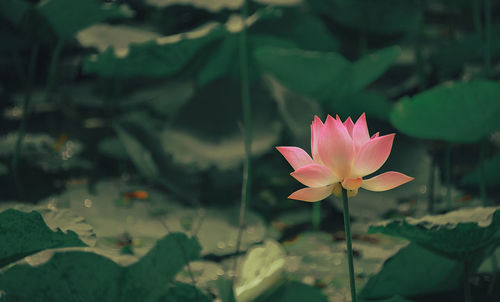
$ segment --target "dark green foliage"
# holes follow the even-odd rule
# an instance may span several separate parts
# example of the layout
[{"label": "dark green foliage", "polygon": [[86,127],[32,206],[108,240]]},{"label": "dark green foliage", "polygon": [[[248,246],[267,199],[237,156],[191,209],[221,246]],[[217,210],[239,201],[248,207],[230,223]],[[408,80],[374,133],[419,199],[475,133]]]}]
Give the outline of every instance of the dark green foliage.
[{"label": "dark green foliage", "polygon": [[327,302],[328,300],[326,296],[322,293],[320,289],[300,282],[295,281],[291,281],[286,283],[282,286],[277,289],[271,294],[267,297],[262,299],[258,299],[258,302],[300,302],[304,301],[317,302]]},{"label": "dark green foliage", "polygon": [[411,218],[404,218],[398,219],[388,222],[370,226],[369,232],[374,233],[378,232],[390,235],[403,237],[429,249],[436,252],[461,261],[474,255],[484,257],[483,253],[487,251],[491,252],[500,242],[500,208],[496,207],[485,208],[481,207],[475,208],[467,208],[454,211],[443,215],[425,216],[419,219]]},{"label": "dark green foliage", "polygon": [[487,136],[500,127],[500,82],[478,80],[469,82],[444,84],[418,94],[411,98],[405,97],[398,102],[391,114],[391,123],[400,131],[410,136],[421,138],[450,141],[448,142],[469,143],[476,142]]},{"label": "dark green foliage", "polygon": [[68,252],[55,254],[50,261],[37,267],[32,267],[28,265],[17,265],[0,275],[0,282],[5,293],[6,301],[67,301],[71,297],[84,301],[177,301],[211,301],[194,287],[187,285],[171,283],[176,274],[183,268],[186,262],[197,259],[201,248],[196,239],[189,238],[179,232],[167,236],[157,242],[156,246],[138,262],[127,267],[123,267],[104,257],[93,253],[79,252]]},{"label": "dark green foliage", "polygon": [[[497,155],[483,163],[484,167],[485,178],[486,186],[493,188],[498,188],[500,184],[500,177],[498,177],[498,173],[500,170],[500,155]],[[480,179],[480,168],[478,167],[473,171],[469,174],[465,175],[461,181],[462,185],[469,187],[477,187],[479,183]]]},{"label": "dark green foliage", "polygon": [[53,248],[80,246],[86,246],[79,238],[77,234],[72,231],[68,231],[66,235],[60,229],[55,232],[48,228],[40,214],[34,211],[27,213],[12,209],[8,209],[0,214],[0,268],[6,265],[43,250]]},{"label": "dark green foliage", "polygon": [[457,261],[441,256],[426,249],[414,243],[410,243],[407,247],[402,248],[399,252],[387,260],[379,273],[371,277],[362,289],[359,294],[360,299],[365,299],[371,301],[375,299],[389,298],[395,295],[400,295],[404,297],[409,297],[420,296],[452,290],[457,288],[462,285],[463,271],[463,265]]}]

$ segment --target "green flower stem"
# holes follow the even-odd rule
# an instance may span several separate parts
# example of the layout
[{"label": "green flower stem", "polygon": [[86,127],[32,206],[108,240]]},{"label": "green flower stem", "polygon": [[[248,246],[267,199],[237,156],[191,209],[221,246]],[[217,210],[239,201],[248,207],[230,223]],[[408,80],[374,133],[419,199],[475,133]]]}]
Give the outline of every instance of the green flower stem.
[{"label": "green flower stem", "polygon": [[484,30],[485,28],[485,40],[484,51],[485,67],[486,75],[489,76],[491,71],[491,15],[492,17],[491,8],[491,0],[484,0],[485,25]]},{"label": "green flower stem", "polygon": [[432,153],[431,158],[430,172],[428,182],[428,206],[427,210],[431,215],[434,211],[434,200],[435,180],[435,172],[436,160],[434,155]]},{"label": "green flower stem", "polygon": [[470,284],[470,262],[466,257],[463,261],[464,267],[464,294],[465,302],[472,302],[472,298]]},{"label": "green flower stem", "polygon": [[344,221],[345,232],[345,236],[347,251],[349,271],[350,286],[352,302],[357,302],[355,283],[354,267],[353,260],[352,241],[351,237],[350,224],[350,220],[348,204],[348,198],[346,189],[342,188],[343,209]]},{"label": "green flower stem", "polygon": [[23,113],[16,143],[12,159],[11,166],[14,179],[20,199],[24,199],[24,193],[19,173],[19,164],[23,141],[26,131],[28,115],[29,115],[29,104],[31,99],[31,95],[37,61],[39,47],[37,43],[31,50],[30,59],[28,69],[28,74],[26,82],[26,92],[23,103]]},{"label": "green flower stem", "polygon": [[452,206],[451,201],[451,149],[451,143],[448,142],[446,145],[445,156],[445,172],[446,192],[446,201],[447,211],[450,211]]},{"label": "green flower stem", "polygon": [[314,202],[313,205],[312,221],[313,229],[314,231],[318,231],[320,226],[321,218],[321,203],[319,202]]},{"label": "green flower stem", "polygon": [[52,54],[50,63],[49,68],[46,86],[45,93],[45,100],[46,102],[50,101],[51,97],[52,97],[52,93],[56,80],[57,69],[59,62],[60,57],[64,44],[64,42],[61,38],[57,43],[57,44]]},{"label": "green flower stem", "polygon": [[[248,1],[245,0],[241,9],[241,15],[243,26],[240,36],[239,46],[240,60],[240,70],[242,90],[243,125],[245,155],[243,177],[241,202],[240,203],[239,223],[238,236],[236,246],[236,254],[239,253],[242,237],[245,215],[245,211],[251,197],[250,193],[251,179],[251,157],[252,129],[251,106],[250,100],[248,54],[247,53],[247,41],[246,20],[248,13]],[[237,258],[235,256],[233,266],[233,282],[234,284],[237,268]]]},{"label": "green flower stem", "polygon": [[482,37],[482,33],[481,14],[481,0],[475,0],[477,1],[473,1],[473,21],[475,29],[478,34],[479,37]]},{"label": "green flower stem", "polygon": [[487,200],[486,179],[485,165],[486,149],[486,141],[482,141],[480,144],[479,163],[479,183],[480,197],[484,206],[487,206]]}]

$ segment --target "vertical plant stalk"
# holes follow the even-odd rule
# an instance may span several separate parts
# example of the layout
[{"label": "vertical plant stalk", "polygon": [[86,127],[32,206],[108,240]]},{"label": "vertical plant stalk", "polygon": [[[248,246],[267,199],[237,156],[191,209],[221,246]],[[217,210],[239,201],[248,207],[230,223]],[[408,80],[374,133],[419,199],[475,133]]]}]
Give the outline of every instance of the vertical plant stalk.
[{"label": "vertical plant stalk", "polygon": [[321,203],[319,202],[315,202],[313,203],[312,222],[313,230],[316,231],[318,231],[320,226],[321,220]]},{"label": "vertical plant stalk", "polygon": [[487,199],[486,178],[485,166],[486,152],[486,141],[484,140],[480,143],[479,164],[479,185],[480,197],[484,206],[488,206]]},{"label": "vertical plant stalk", "polygon": [[425,90],[426,83],[425,76],[424,63],[424,59],[422,49],[422,45],[423,35],[425,20],[425,5],[424,0],[420,0],[417,2],[418,6],[419,16],[418,21],[417,30],[415,38],[415,48],[416,66],[416,70],[418,77],[418,87],[420,91]]},{"label": "vertical plant stalk", "polygon": [[64,42],[61,38],[57,43],[57,44],[52,54],[50,63],[49,68],[46,86],[45,93],[45,101],[48,102],[51,100],[52,94],[56,80],[57,68],[58,68],[60,56],[64,45]]},{"label": "vertical plant stalk", "polygon": [[[244,0],[243,4],[241,8],[242,28],[240,35],[239,45],[240,71],[242,91],[243,128],[245,157],[243,170],[242,189],[239,216],[239,220],[238,235],[236,245],[236,255],[239,254],[242,238],[245,219],[245,212],[251,197],[250,191],[251,183],[251,155],[252,133],[252,125],[251,108],[249,82],[249,71],[247,49],[247,43],[246,20],[248,13],[248,1]],[[232,281],[234,285],[237,269],[237,258],[235,255],[233,266],[233,276]]]},{"label": "vertical plant stalk", "polygon": [[451,192],[451,143],[447,142],[446,144],[445,157],[445,172],[446,192],[446,203],[447,211],[450,211],[452,206],[451,199],[452,201]]},{"label": "vertical plant stalk", "polygon": [[464,268],[464,301],[467,302],[472,302],[471,288],[470,285],[470,261],[466,256],[463,260]]},{"label": "vertical plant stalk", "polygon": [[473,9],[473,21],[475,29],[478,34],[479,38],[482,38],[482,33],[481,12],[481,0],[474,0],[476,1],[472,1]]},{"label": "vertical plant stalk", "polygon": [[355,284],[355,279],[353,259],[352,243],[350,227],[350,220],[348,204],[348,198],[346,189],[342,188],[343,209],[344,221],[345,232],[345,236],[347,251],[348,262],[349,274],[350,287],[351,295],[352,302],[356,302],[357,300]]},{"label": "vertical plant stalk", "polygon": [[431,160],[429,177],[428,188],[428,205],[427,209],[430,215],[434,212],[434,208],[435,178],[435,172],[436,160],[434,154],[431,154]]},{"label": "vertical plant stalk", "polygon": [[492,15],[491,10],[491,0],[484,0],[485,25],[484,29],[485,31],[485,40],[484,51],[485,67],[486,75],[489,76],[491,71],[491,38],[492,40],[491,33],[491,19]]},{"label": "vertical plant stalk", "polygon": [[22,148],[23,141],[26,131],[28,115],[29,115],[29,105],[31,98],[33,82],[34,82],[34,76],[37,63],[38,52],[39,48],[38,44],[35,44],[31,50],[31,51],[28,69],[28,75],[26,81],[26,91],[25,96],[23,101],[22,116],[20,127],[18,131],[18,135],[12,159],[11,166],[14,179],[20,199],[24,199],[24,195],[23,188],[20,177],[19,172],[19,164]]}]

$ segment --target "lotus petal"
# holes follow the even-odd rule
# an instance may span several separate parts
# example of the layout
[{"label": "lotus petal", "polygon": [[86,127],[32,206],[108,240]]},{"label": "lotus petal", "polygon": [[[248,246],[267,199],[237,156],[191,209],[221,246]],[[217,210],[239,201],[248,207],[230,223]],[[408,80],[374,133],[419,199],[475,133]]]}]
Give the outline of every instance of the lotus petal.
[{"label": "lotus petal", "polygon": [[306,188],[298,190],[291,194],[288,198],[303,201],[310,202],[314,202],[319,201],[326,198],[327,197],[332,193],[332,190],[334,185],[328,185],[328,186],[317,188]]},{"label": "lotus petal", "polygon": [[302,149],[297,147],[276,147],[276,148],[285,158],[290,164],[293,168],[295,171],[303,166],[314,163],[313,162],[313,161],[309,155]]},{"label": "lotus petal", "polygon": [[344,178],[350,174],[351,164],[355,155],[352,139],[347,130],[340,120],[337,120],[330,116],[328,116],[321,133],[320,140],[318,143],[319,154],[323,163],[332,170],[335,175],[340,178]]},{"label": "lotus petal", "polygon": [[334,175],[328,168],[323,165],[314,163],[302,167],[291,173],[293,177],[306,186],[315,188],[320,187],[339,182],[339,178]]},{"label": "lotus petal", "polygon": [[363,181],[362,185],[361,187],[367,190],[374,191],[384,191],[392,189],[410,181],[414,179],[414,178],[403,174],[398,172],[391,171],[384,173]]},{"label": "lotus petal", "polygon": [[395,134],[390,134],[370,140],[360,148],[356,155],[351,173],[351,177],[360,177],[371,174],[376,171],[384,164],[388,157],[392,148],[392,146]]}]

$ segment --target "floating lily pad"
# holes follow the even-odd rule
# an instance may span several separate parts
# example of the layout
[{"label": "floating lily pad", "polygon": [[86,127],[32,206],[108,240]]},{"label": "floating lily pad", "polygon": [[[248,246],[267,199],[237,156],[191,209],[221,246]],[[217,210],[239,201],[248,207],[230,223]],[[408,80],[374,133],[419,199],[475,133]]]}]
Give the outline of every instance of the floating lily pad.
[{"label": "floating lily pad", "polygon": [[471,143],[481,140],[500,127],[500,101],[500,82],[478,80],[476,81],[444,84],[418,94],[410,98],[406,97],[398,102],[391,113],[390,119],[393,126],[407,135],[421,138],[441,140],[462,143]]},{"label": "floating lily pad", "polygon": [[[194,287],[189,286],[189,290],[183,284],[174,284],[166,286],[182,268],[187,261],[193,260],[199,257],[200,246],[195,239],[189,238],[183,234],[175,233],[167,236],[159,241],[153,249],[138,262],[132,265],[125,267],[120,266],[106,258],[92,253],[80,252],[74,252],[58,253],[47,263],[37,267],[32,267],[28,265],[17,265],[0,275],[0,283],[4,292],[8,297],[17,301],[32,301],[33,297],[37,297],[52,301],[67,301],[68,296],[77,296],[84,300],[93,301],[97,300],[104,301],[157,301],[161,298],[173,298],[173,301],[179,301],[179,297],[191,298],[180,301],[207,301],[206,297]],[[174,295],[171,291],[178,292]],[[181,293],[176,291],[181,289]]]},{"label": "floating lily pad", "polygon": [[388,298],[396,295],[400,295],[404,297],[412,297],[438,293],[453,290],[459,288],[463,282],[463,264],[457,261],[441,256],[415,244],[411,243],[386,261],[378,273],[370,278],[361,290],[358,298],[367,300]]},{"label": "floating lily pad", "polygon": [[284,270],[286,253],[279,243],[273,240],[266,240],[263,245],[255,246],[248,250],[244,260],[239,267],[240,271],[238,275],[238,279],[234,287],[234,292],[237,302],[243,302],[252,301],[277,284],[283,276]]},{"label": "floating lily pad", "polygon": [[45,223],[41,215],[37,212],[26,213],[13,209],[9,209],[0,213],[0,267],[21,259],[27,256],[49,248],[75,246],[85,246],[85,244],[80,240],[75,232],[71,231],[64,232],[59,229],[55,232],[50,229]]},{"label": "floating lily pad", "polygon": [[242,5],[244,0],[213,0],[209,1],[203,0],[146,0],[146,3],[149,5],[161,8],[177,5],[186,5],[194,7],[199,9],[203,9],[208,11],[214,13],[218,12],[224,9],[233,10],[240,9]]},{"label": "floating lily pad", "polygon": [[478,207],[476,208],[465,208],[450,212],[443,215],[430,215],[417,219],[411,217],[387,221],[374,225],[370,226],[369,233],[379,232],[391,235],[403,237],[421,245],[431,250],[455,259],[461,260],[479,253],[480,257],[482,251],[491,249],[500,243],[500,207]]},{"label": "floating lily pad", "polygon": [[[255,51],[254,55],[263,72],[270,72],[284,85],[297,92],[302,93],[326,103],[343,102],[343,97],[359,91],[375,80],[386,71],[399,55],[399,47],[391,47],[363,57],[358,61],[351,63],[339,54],[291,49],[283,49],[267,47],[262,47]],[[314,77],[304,77],[303,74],[314,74]]]},{"label": "floating lily pad", "polygon": [[[498,171],[500,171],[500,154],[487,160],[483,163],[484,165],[485,181],[486,186],[493,188],[497,188],[500,184],[500,179],[498,176]],[[461,181],[462,185],[470,187],[478,187],[480,180],[480,168],[478,167],[473,171],[469,174],[465,175]]]}]

